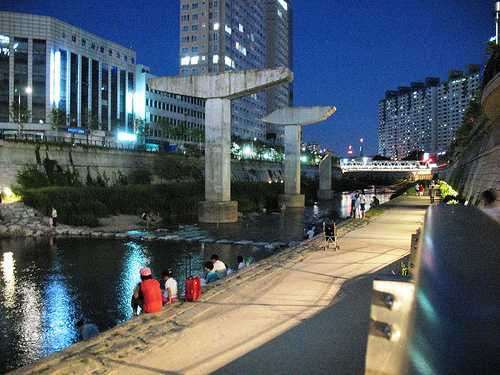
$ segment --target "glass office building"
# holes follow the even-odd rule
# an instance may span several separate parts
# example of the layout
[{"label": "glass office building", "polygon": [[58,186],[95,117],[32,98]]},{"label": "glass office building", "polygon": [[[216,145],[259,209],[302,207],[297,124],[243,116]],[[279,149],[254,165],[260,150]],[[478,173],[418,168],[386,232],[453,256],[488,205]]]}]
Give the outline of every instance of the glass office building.
[{"label": "glass office building", "polygon": [[51,114],[53,109],[64,110],[69,118],[68,127],[87,128],[91,120],[98,123],[100,130],[109,131],[130,129],[133,125],[134,115],[133,111],[136,67],[136,52],[61,21],[52,17],[8,12],[0,12],[0,127],[3,131],[18,130],[18,119],[12,118],[9,110],[14,102],[28,109],[30,115],[24,126],[24,132],[42,132],[50,130]]}]

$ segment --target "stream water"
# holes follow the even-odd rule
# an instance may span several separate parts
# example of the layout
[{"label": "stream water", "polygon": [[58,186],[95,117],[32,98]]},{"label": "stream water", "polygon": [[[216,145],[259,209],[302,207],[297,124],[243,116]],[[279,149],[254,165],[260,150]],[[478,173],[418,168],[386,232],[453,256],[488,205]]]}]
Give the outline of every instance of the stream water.
[{"label": "stream water", "polygon": [[[247,215],[236,223],[218,226],[202,225],[188,226],[181,231],[168,233],[190,238],[196,236],[213,239],[244,240],[255,241],[249,245],[238,245],[231,243],[188,241],[175,242],[158,240],[148,241],[140,237],[148,233],[130,233],[138,236],[127,239],[104,239],[72,237],[7,239],[0,241],[0,370],[1,374],[22,366],[77,342],[80,338],[75,322],[80,319],[97,324],[101,332],[131,318],[130,300],[133,288],[140,281],[139,270],[146,266],[152,269],[153,277],[159,279],[164,268],[171,268],[179,284],[181,295],[184,291],[184,279],[189,273],[203,277],[203,263],[214,253],[231,268],[236,269],[237,265],[236,256],[242,255],[246,263],[250,264],[270,256],[280,249],[270,250],[255,242],[279,242],[288,243],[302,240],[305,227],[309,224],[319,222],[326,212],[333,209],[338,210],[341,217],[348,217],[350,208],[349,194],[338,194],[333,202],[283,212]],[[389,194],[376,194],[382,203],[389,199]],[[368,202],[372,194],[367,194]]]}]

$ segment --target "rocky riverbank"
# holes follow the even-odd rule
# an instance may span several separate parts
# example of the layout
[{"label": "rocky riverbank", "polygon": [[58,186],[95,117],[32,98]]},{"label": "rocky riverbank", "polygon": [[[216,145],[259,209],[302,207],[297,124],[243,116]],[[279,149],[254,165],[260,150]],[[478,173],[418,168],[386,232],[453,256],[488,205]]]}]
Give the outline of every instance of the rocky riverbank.
[{"label": "rocky riverbank", "polygon": [[0,223],[0,238],[11,238],[45,236],[57,236],[61,235],[72,236],[84,236],[100,238],[138,238],[145,240],[180,241],[209,243],[215,242],[219,243],[247,245],[261,246],[271,250],[296,245],[296,241],[288,243],[282,242],[255,242],[243,239],[234,240],[224,239],[214,239],[206,236],[200,236],[199,230],[191,230],[187,227],[173,233],[166,229],[159,228],[155,229],[147,229],[143,220],[137,216],[129,215],[120,215],[99,219],[103,225],[95,228],[83,227],[75,227],[62,224],[58,224],[56,228],[51,228],[49,224],[49,218],[36,210],[25,205],[21,202],[0,204],[0,212],[2,219]]}]

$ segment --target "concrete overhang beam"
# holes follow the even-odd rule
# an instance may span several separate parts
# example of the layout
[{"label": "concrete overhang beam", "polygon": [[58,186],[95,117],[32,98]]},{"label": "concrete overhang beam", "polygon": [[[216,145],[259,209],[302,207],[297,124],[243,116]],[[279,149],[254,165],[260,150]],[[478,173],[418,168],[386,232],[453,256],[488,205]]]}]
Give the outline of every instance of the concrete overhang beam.
[{"label": "concrete overhang beam", "polygon": [[293,72],[287,68],[281,67],[282,68],[259,70],[237,71],[231,71],[220,73],[152,78],[148,79],[148,85],[150,89],[176,94],[205,99],[218,98],[223,98],[232,100],[263,91],[276,86],[289,83],[293,81]]},{"label": "concrete overhang beam", "polygon": [[262,121],[285,126],[294,125],[301,126],[325,120],[333,114],[336,110],[336,106],[316,106],[314,107],[285,107],[277,109],[267,116],[261,119]]}]

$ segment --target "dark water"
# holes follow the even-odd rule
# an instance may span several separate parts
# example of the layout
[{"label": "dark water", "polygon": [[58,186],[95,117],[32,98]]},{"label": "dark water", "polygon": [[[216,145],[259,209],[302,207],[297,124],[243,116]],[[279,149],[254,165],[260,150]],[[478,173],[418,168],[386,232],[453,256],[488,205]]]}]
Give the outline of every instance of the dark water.
[{"label": "dark water", "polygon": [[[159,279],[164,268],[172,268],[182,295],[184,287],[183,282],[187,274],[203,276],[203,264],[214,252],[231,268],[237,268],[236,255],[242,255],[248,264],[264,259],[279,250],[269,250],[261,246],[195,242],[146,241],[139,237],[125,240],[81,238],[33,238],[10,240],[0,240],[0,334],[0,374],[27,364],[77,342],[80,338],[75,322],[80,319],[94,323],[103,331],[131,318],[130,300],[133,288],[139,281],[139,270],[146,265],[152,269],[153,277]],[[347,216],[350,204],[348,195],[338,195],[333,203],[311,206],[298,210],[246,216],[237,223],[218,226],[191,226],[176,234],[186,237],[201,236],[214,239],[247,240],[269,242],[288,242],[302,240],[304,226],[310,223],[318,222],[323,214],[332,208],[340,211],[341,218]],[[389,197],[381,195],[381,203]]]}]

